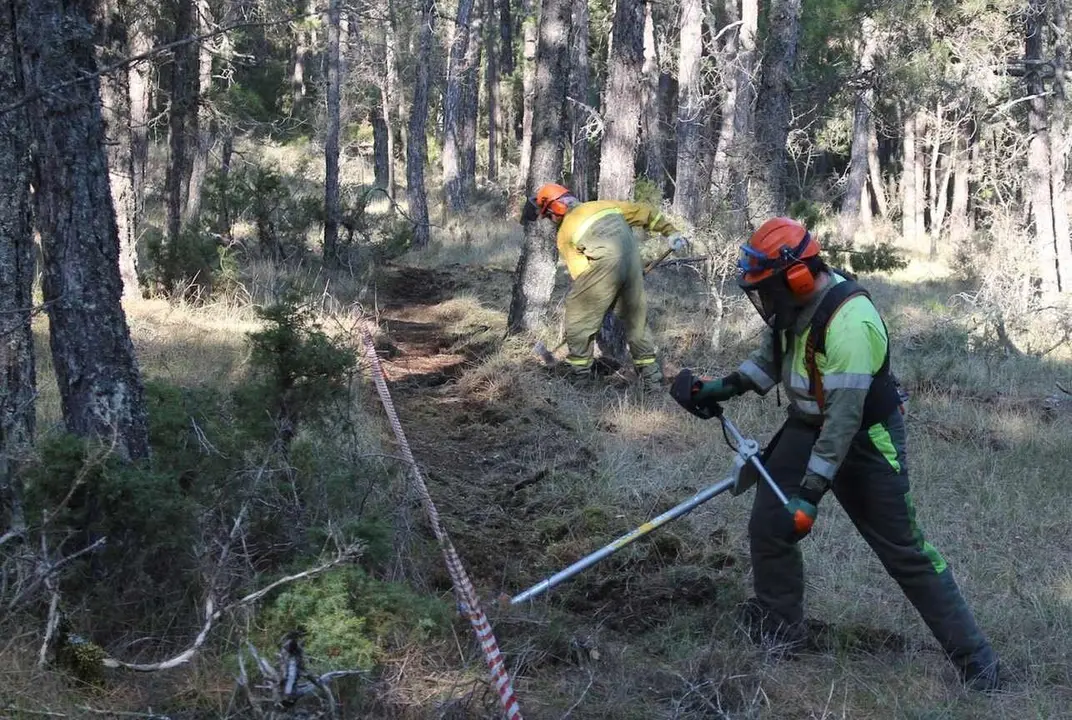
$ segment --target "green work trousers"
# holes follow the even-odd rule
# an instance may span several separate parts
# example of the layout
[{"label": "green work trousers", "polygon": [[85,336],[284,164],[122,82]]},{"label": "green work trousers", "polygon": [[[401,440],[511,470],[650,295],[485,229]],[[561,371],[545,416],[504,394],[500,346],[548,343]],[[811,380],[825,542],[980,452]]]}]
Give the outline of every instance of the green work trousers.
[{"label": "green work trousers", "polygon": [[630,238],[607,240],[597,237],[577,245],[591,261],[588,269],[573,280],[565,302],[565,336],[569,349],[568,362],[579,369],[592,365],[594,340],[602,325],[604,316],[612,307],[623,321],[630,353],[638,367],[655,363],[656,351],[647,322],[647,310],[643,282],[643,266],[638,247],[627,227]]},{"label": "green work trousers", "polygon": [[[831,488],[852,522],[918,612],[954,665],[966,678],[994,665],[998,659],[977,625],[943,556],[925,540],[916,520],[907,472],[905,424],[898,410],[880,424],[858,432]],[[802,623],[804,582],[801,552],[794,540],[781,530],[787,527],[785,508],[765,482],[758,482],[749,527],[755,595],[776,620],[789,624]],[[788,498],[798,493],[819,429],[791,416],[764,452],[766,468]]]}]

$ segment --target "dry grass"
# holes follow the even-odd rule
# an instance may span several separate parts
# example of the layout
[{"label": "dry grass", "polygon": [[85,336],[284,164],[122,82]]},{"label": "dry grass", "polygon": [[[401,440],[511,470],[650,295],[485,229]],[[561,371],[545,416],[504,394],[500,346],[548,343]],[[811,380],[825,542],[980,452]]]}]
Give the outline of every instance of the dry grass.
[{"label": "dry grass", "polygon": [[[950,562],[976,614],[1015,676],[1011,695],[990,700],[961,691],[923,625],[833,499],[825,502],[817,529],[804,546],[809,614],[833,626],[834,648],[793,662],[770,661],[738,636],[730,609],[750,591],[746,530],[751,497],[721,497],[559,588],[527,609],[492,610],[499,638],[517,672],[515,684],[527,718],[1071,718],[1072,684],[1066,643],[1072,632],[1072,549],[1063,492],[1072,468],[1066,415],[1050,420],[1033,409],[1059,379],[1072,379],[1072,366],[1063,348],[1044,359],[1010,356],[984,341],[943,264],[915,259],[906,271],[865,280],[891,327],[895,369],[914,390],[909,416],[911,477],[923,529]],[[516,261],[519,233],[504,213],[484,210],[462,225],[437,229],[432,247],[405,260],[413,268],[434,269],[455,283],[436,300],[380,309],[387,339],[405,345],[402,321],[432,328],[443,338],[435,352],[460,359],[436,386],[416,374],[395,386],[402,419],[463,558],[484,593],[515,592],[725,475],[732,459],[715,425],[684,414],[670,398],[611,388],[582,391],[547,376],[531,353],[531,337],[504,340],[508,276]],[[126,309],[144,372],[183,384],[232,384],[245,364],[244,333],[257,325],[244,302],[196,309],[135,300]],[[708,291],[689,268],[668,268],[650,275],[652,324],[670,374],[685,364],[715,374],[733,369],[764,329],[746,302],[730,298],[719,351],[712,350]],[[390,666],[388,692],[411,717],[478,717],[495,715],[466,626],[459,626],[459,657],[424,656],[420,647]],[[740,398],[727,409],[744,434],[766,441],[785,417],[772,396]],[[388,298],[381,277],[324,295],[341,299],[325,307],[347,318],[349,298],[376,290],[377,303]],[[249,268],[248,298],[269,299],[282,278],[268,266]],[[897,651],[853,643],[855,628],[902,634],[910,646]],[[39,414],[49,423],[59,416],[46,357],[41,353]],[[27,687],[38,675],[17,663],[1,670]]]}]

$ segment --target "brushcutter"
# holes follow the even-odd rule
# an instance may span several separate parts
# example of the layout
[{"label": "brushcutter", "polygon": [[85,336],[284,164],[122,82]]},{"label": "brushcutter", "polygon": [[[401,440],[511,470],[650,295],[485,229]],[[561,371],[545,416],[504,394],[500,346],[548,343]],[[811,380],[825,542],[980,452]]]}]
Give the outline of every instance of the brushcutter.
[{"label": "brushcutter", "polygon": [[509,604],[514,605],[530,600],[581,572],[662,526],[685,515],[712,498],[728,490],[735,496],[745,492],[755,481],[755,474],[743,472],[749,464],[768,485],[784,506],[789,500],[771,477],[759,458],[760,450],[757,441],[743,436],[730,419],[725,416],[720,405],[712,403],[713,416],[719,418],[727,443],[736,451],[735,472],[725,479],[702,490],[683,502],[560,571],[513,597],[509,599]]},{"label": "brushcutter", "polygon": [[[555,364],[554,354],[566,345],[566,341],[562,340],[553,350],[549,350],[543,341],[538,341],[534,346],[533,350],[535,354],[541,358],[546,365],[551,366]],[[668,248],[658,257],[646,265],[642,271],[645,276],[652,270],[658,266],[675,251],[673,248]],[[604,318],[603,324],[604,328],[608,327],[608,317],[613,311],[611,308],[607,313]]]}]

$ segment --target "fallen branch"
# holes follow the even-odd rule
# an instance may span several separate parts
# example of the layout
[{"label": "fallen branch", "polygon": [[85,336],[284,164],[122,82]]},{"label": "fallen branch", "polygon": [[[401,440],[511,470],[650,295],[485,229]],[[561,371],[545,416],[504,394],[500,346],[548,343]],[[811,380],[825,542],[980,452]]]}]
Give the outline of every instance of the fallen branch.
[{"label": "fallen branch", "polygon": [[1072,391],[1071,391],[1063,386],[1062,386],[1060,382],[1055,382],[1056,387],[1062,392],[1069,395],[1072,395]]},{"label": "fallen branch", "polygon": [[124,662],[111,657],[104,658],[102,662],[105,667],[116,669],[125,669],[137,672],[155,672],[174,668],[189,662],[203,645],[216,620],[225,613],[256,601],[282,585],[299,580],[313,577],[341,564],[352,560],[359,556],[362,548],[358,543],[342,552],[334,559],[314,568],[282,578],[224,607],[216,609],[214,596],[210,595],[206,600],[204,625],[189,648],[169,659],[155,663],[141,664]]}]

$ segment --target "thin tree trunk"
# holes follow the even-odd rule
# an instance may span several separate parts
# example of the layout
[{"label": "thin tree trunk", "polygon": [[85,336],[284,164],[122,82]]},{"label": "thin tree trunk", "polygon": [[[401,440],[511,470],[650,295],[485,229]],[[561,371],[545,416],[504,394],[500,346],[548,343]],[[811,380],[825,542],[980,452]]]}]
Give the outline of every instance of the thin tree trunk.
[{"label": "thin tree trunk", "polygon": [[499,14],[499,41],[498,45],[499,59],[499,96],[498,100],[499,122],[497,137],[499,169],[497,174],[502,175],[506,172],[508,160],[517,146],[514,128],[516,112],[514,105],[513,80],[515,69],[513,20],[510,0],[496,0]]},{"label": "thin tree trunk", "polygon": [[[1037,290],[1044,295],[1055,293],[1058,287],[1056,244],[1050,163],[1051,151],[1044,82],[1039,72],[1033,69],[1026,76],[1030,100],[1028,106],[1029,138],[1027,190],[1030,200],[1038,262]],[[1025,58],[1033,67],[1037,67],[1042,57],[1043,40],[1042,33],[1046,18],[1046,0],[1031,0],[1026,25]]]},{"label": "thin tree trunk", "polygon": [[484,12],[489,21],[485,34],[485,80],[488,114],[488,148],[487,179],[494,183],[498,178],[498,139],[503,132],[500,90],[498,38],[501,30],[499,24],[492,22],[497,16],[496,0],[485,0]]},{"label": "thin tree trunk", "polygon": [[[953,164],[948,158],[944,158],[941,154],[943,127],[942,115],[937,114],[933,130],[936,162],[933,162],[932,180],[931,233],[930,258],[935,259],[938,254],[938,246],[945,223],[945,216],[948,203],[949,182],[951,178]],[[955,153],[956,136],[954,132],[952,142],[952,152]]]},{"label": "thin tree trunk", "polygon": [[[27,138],[24,111],[18,110],[0,114],[0,531],[21,531],[25,526],[21,486],[15,467],[33,442],[35,430],[35,403],[36,387],[34,345],[31,323],[32,315],[35,254],[30,207],[29,143]],[[24,96],[15,48],[15,29],[13,13],[9,4],[0,13],[0,107],[12,106]]]},{"label": "thin tree trunk", "polygon": [[447,77],[443,101],[444,124],[443,129],[442,168],[444,189],[447,205],[453,212],[460,212],[468,206],[468,199],[463,156],[465,114],[467,110],[466,93],[466,84],[470,79],[468,64],[468,56],[474,0],[459,0],[455,24],[453,25],[447,70]]},{"label": "thin tree trunk", "polygon": [[[533,152],[525,187],[526,195],[531,196],[539,183],[557,180],[563,174],[562,131],[565,121],[565,103],[568,80],[568,45],[571,34],[571,0],[542,0],[539,30],[539,49],[535,64],[534,108],[540,112],[533,119]],[[516,271],[508,320],[509,332],[516,333],[536,329],[544,322],[553,288],[556,271],[555,227],[546,221],[526,224],[524,242]]]},{"label": "thin tree trunk", "polygon": [[338,258],[338,242],[340,215],[339,162],[340,152],[340,94],[341,90],[340,51],[341,0],[329,0],[328,7],[326,71],[327,79],[326,99],[327,105],[327,124],[325,142],[325,170],[324,203],[325,215],[323,241],[323,262],[328,265],[334,265]]},{"label": "thin tree trunk", "polygon": [[868,131],[868,164],[871,188],[874,195],[879,215],[885,218],[889,213],[888,202],[882,179],[881,166],[878,153],[878,143],[876,125],[872,116]]},{"label": "thin tree trunk", "polygon": [[913,176],[915,186],[914,190],[915,202],[915,238],[922,239],[926,233],[925,215],[927,207],[926,184],[926,158],[924,150],[924,140],[927,127],[926,114],[922,108],[916,112],[915,129],[915,138],[917,146],[915,154],[915,166]]},{"label": "thin tree trunk", "polygon": [[1070,232],[1068,212],[1069,195],[1065,178],[1068,150],[1069,121],[1067,108],[1066,63],[1068,51],[1066,0],[1052,0],[1052,26],[1055,31],[1053,63],[1054,67],[1053,96],[1051,103],[1050,123],[1051,143],[1050,172],[1054,212],[1054,226],[1058,292],[1072,293],[1072,236]]},{"label": "thin tree trunk", "polygon": [[916,142],[916,114],[905,113],[903,139],[903,163],[901,183],[902,207],[902,234],[906,243],[913,244],[917,236],[916,219],[916,209],[918,200],[916,194],[916,183],[915,176],[917,167],[916,156],[917,151]]},{"label": "thin tree trunk", "polygon": [[464,60],[462,82],[462,107],[459,139],[460,143],[461,167],[460,186],[465,207],[469,205],[476,190],[477,140],[479,124],[480,76],[481,59],[483,52],[483,29],[484,15],[481,11],[481,7],[477,5],[471,17],[468,48]]},{"label": "thin tree trunk", "polygon": [[636,87],[643,65],[644,0],[616,0],[607,82],[604,95],[604,133],[601,145],[599,175],[599,197],[604,198],[632,199],[635,182],[635,164],[641,109],[641,96]]},{"label": "thin tree trunk", "polygon": [[[212,68],[213,58],[207,41],[197,43],[198,70],[197,89],[196,126],[194,130],[195,141],[189,170],[190,175],[183,217],[185,223],[195,222],[200,214],[203,186],[207,175],[209,154],[214,143],[214,118],[208,104],[212,86]],[[212,25],[209,5],[207,0],[197,0],[198,34],[206,34],[211,31]]]},{"label": "thin tree trunk", "polygon": [[655,33],[655,23],[651,2],[646,2],[645,8],[644,36],[641,99],[641,157],[644,176],[660,187],[667,177],[663,163],[665,141],[659,113],[659,92],[660,66]]},{"label": "thin tree trunk", "polygon": [[536,88],[536,65],[538,29],[535,8],[535,0],[523,0],[523,97],[522,137],[518,181],[522,187],[527,182],[532,158],[533,136],[533,110]]},{"label": "thin tree trunk", "polygon": [[[407,194],[409,215],[414,226],[412,246],[418,249],[426,247],[430,239],[429,219],[424,178],[424,166],[426,158],[426,138],[429,101],[429,68],[427,62],[418,62],[417,66],[409,125],[409,136],[407,144]],[[434,0],[422,0],[418,41],[418,57],[429,58],[432,50],[435,9]]]},{"label": "thin tree trunk", "polygon": [[952,161],[953,169],[953,195],[950,211],[950,241],[955,251],[968,239],[970,223],[968,213],[971,167],[971,152],[975,122],[973,115],[959,121],[953,140],[954,144]]},{"label": "thin tree trunk", "polygon": [[930,161],[928,171],[928,184],[930,195],[924,204],[930,212],[930,243],[929,256],[932,260],[937,257],[937,248],[941,222],[941,217],[937,215],[937,209],[940,192],[938,185],[938,170],[942,140],[942,105],[939,100],[933,122],[928,124],[931,150]]},{"label": "thin tree trunk", "polygon": [[[869,80],[867,85],[857,90],[854,107],[853,128],[847,184],[840,215],[841,234],[844,241],[853,242],[862,219],[861,201],[866,195],[866,187],[868,172],[869,132],[871,125],[871,110],[874,92]],[[858,70],[861,76],[868,78],[873,70],[873,59],[876,47],[875,27],[874,22],[870,17],[864,17],[861,22],[862,45],[860,51]],[[869,211],[870,207],[869,200],[867,206]]]},{"label": "thin tree trunk", "polygon": [[374,184],[378,187],[386,189],[390,186],[390,134],[384,114],[386,103],[382,102],[383,93],[381,88],[377,98],[370,98],[369,109],[369,120],[373,133],[373,148]]},{"label": "thin tree trunk", "polygon": [[[731,86],[727,91],[723,105],[723,124],[713,164],[713,184],[720,198],[724,198],[729,208],[734,231],[740,235],[748,232],[748,167],[754,147],[751,137],[754,124],[753,110],[755,97],[754,80],[756,69],[756,37],[758,30],[758,0],[740,0],[740,28],[737,35]],[[727,21],[736,20],[737,0],[726,0]]]},{"label": "thin tree trunk", "polygon": [[[196,44],[180,45],[173,53],[170,88],[171,92],[169,108],[169,154],[165,178],[165,188],[168,244],[179,246],[183,222],[183,211],[188,193],[189,169],[191,165],[190,146],[193,125],[196,121],[197,103],[197,71],[198,57]],[[197,27],[193,0],[177,0],[174,39],[179,40],[194,35]]]},{"label": "thin tree trunk", "polygon": [[587,0],[572,0],[572,30],[570,48],[570,84],[567,114],[570,120],[571,134],[571,189],[577,198],[583,202],[589,200],[589,190],[591,177],[590,168],[590,155],[591,141],[587,128],[590,115],[588,110],[589,78],[588,48],[589,38],[589,12]]},{"label": "thin tree trunk", "polygon": [[388,190],[391,198],[395,198],[398,183],[396,167],[396,161],[404,151],[404,143],[405,123],[403,119],[406,115],[402,112],[403,94],[397,70],[397,34],[393,0],[390,0],[387,5],[388,17],[385,26],[385,62],[386,70],[383,88],[384,119],[388,129],[389,179]]},{"label": "thin tree trunk", "polygon": [[26,106],[26,124],[35,152],[32,165],[36,217],[45,263],[42,285],[48,312],[52,357],[66,429],[73,434],[113,443],[118,456],[124,459],[144,458],[150,453],[146,407],[140,376],[121,301],[122,283],[119,272],[119,239],[110,191],[90,14],[93,8],[89,2],[69,4],[59,0],[13,0],[23,77],[33,78],[36,87],[67,85],[63,93],[48,93]]},{"label": "thin tree trunk", "polygon": [[[151,65],[148,60],[128,65],[129,116],[131,140],[129,164],[131,168],[132,194],[134,202],[132,235],[136,239],[140,236],[144,209],[149,143],[149,114],[151,90]],[[151,48],[150,23],[144,6],[132,0],[128,12],[129,53],[133,56],[146,54]]]},{"label": "thin tree trunk", "polygon": [[[137,203],[134,195],[133,178],[131,121],[130,116],[130,96],[127,84],[129,77],[128,73],[119,72],[101,76],[101,98],[107,136],[108,162],[111,190],[120,240],[120,270],[125,294],[132,296],[138,295],[137,258],[135,240]],[[110,0],[106,4],[99,35],[102,39],[99,50],[101,64],[108,65],[130,54],[126,34],[126,23],[122,9],[116,0]]]},{"label": "thin tree trunk", "polygon": [[786,207],[787,175],[786,143],[790,119],[791,78],[793,73],[801,27],[801,0],[771,0],[768,12],[768,35],[762,65],[762,73],[755,113],[755,130],[756,154],[749,203],[752,210],[751,217],[758,218],[757,225],[767,217],[785,214]]},{"label": "thin tree trunk", "polygon": [[314,6],[311,0],[306,0],[302,9],[305,20],[299,22],[295,34],[295,43],[291,82],[292,99],[291,104],[291,114],[296,116],[303,108],[307,92],[306,83],[306,66],[310,52],[310,47],[313,43],[313,31],[308,24],[314,10]]}]

